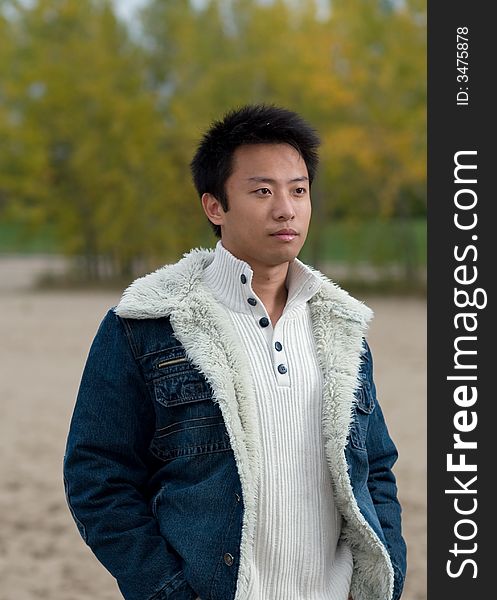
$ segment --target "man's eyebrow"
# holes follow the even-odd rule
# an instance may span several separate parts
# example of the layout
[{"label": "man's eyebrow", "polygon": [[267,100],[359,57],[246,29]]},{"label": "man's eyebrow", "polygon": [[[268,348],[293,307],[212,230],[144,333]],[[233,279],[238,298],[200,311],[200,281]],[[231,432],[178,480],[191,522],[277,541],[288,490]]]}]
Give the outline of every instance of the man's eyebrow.
[{"label": "man's eyebrow", "polygon": [[[268,177],[264,177],[254,176],[255,177],[251,177],[247,178],[247,181],[262,183],[266,183],[275,184],[277,183],[277,181],[273,179]],[[306,176],[299,176],[301,177],[294,178],[288,181],[288,183],[302,182],[309,181],[309,178]]]}]

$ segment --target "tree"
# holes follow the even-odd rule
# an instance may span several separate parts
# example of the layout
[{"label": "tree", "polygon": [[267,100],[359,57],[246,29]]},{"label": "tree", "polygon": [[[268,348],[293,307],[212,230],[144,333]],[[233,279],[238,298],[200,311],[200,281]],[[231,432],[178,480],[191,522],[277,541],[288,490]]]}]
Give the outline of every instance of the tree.
[{"label": "tree", "polygon": [[18,3],[2,1],[0,5],[0,63],[1,67],[0,88],[0,215],[8,218],[22,220],[26,223],[38,223],[43,219],[36,199],[40,197],[40,185],[46,171],[46,162],[42,147],[39,131],[27,127],[24,107],[28,99],[36,97],[40,89],[33,79],[29,79],[25,66],[26,58],[17,46],[19,31],[18,15],[15,10]]},{"label": "tree", "polygon": [[[174,252],[179,212],[171,206],[169,191],[175,186],[175,167],[164,160],[164,148],[167,142],[167,129],[156,108],[156,95],[145,87],[141,54],[130,42],[126,30],[115,18],[110,3],[84,0],[40,0],[31,7],[20,7],[15,23],[16,52],[20,65],[19,81],[37,93],[25,95],[19,94],[13,102],[21,116],[23,132],[37,137],[37,149],[44,157],[44,174],[37,182],[38,188],[32,199],[45,219],[54,223],[63,249],[67,253],[84,257],[87,276],[94,279],[104,274],[129,276],[136,261],[160,262],[165,254]],[[16,195],[27,206],[28,197],[20,190]]]}]

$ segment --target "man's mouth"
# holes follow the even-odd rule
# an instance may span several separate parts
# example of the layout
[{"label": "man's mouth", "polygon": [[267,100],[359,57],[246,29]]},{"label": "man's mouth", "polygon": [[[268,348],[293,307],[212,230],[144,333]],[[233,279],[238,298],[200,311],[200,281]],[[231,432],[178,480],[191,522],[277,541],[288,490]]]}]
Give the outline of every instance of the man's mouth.
[{"label": "man's mouth", "polygon": [[270,235],[273,237],[275,237],[283,241],[290,241],[292,240],[299,235],[295,230],[291,229],[282,229]]}]

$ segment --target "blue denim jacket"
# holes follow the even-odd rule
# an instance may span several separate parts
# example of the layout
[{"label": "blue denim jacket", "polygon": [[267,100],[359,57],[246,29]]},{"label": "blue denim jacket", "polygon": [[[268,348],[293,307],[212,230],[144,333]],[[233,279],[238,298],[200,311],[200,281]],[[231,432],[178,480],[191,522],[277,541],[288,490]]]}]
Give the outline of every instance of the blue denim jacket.
[{"label": "blue denim jacket", "polygon": [[[220,332],[216,340],[207,330],[211,322],[221,328],[213,307],[208,326],[195,312],[200,298],[209,317],[209,299],[192,297],[190,317],[185,317],[189,301],[160,311],[135,308],[144,304],[141,288],[138,303],[127,308],[108,311],[93,342],[85,368],[69,433],[64,463],[64,478],[68,503],[81,535],[105,567],[114,575],[125,598],[132,600],[228,600],[244,598],[244,580],[250,576],[243,560],[251,548],[245,526],[254,515],[250,472],[257,459],[251,459],[250,424],[227,410],[222,390],[233,385],[228,379],[223,385],[214,376],[224,366],[212,356],[197,358],[194,351],[204,336],[213,353],[230,345]],[[355,600],[397,600],[401,594],[406,566],[395,480],[391,469],[398,455],[385,425],[373,382],[371,353],[363,337],[359,337],[357,369],[348,427],[337,447],[334,436],[330,436],[330,454],[340,453],[342,458],[330,458],[330,469],[344,523],[343,535],[354,553],[354,575],[351,589]],[[357,337],[342,309],[336,312],[352,340]],[[339,389],[342,375],[332,385]]]}]

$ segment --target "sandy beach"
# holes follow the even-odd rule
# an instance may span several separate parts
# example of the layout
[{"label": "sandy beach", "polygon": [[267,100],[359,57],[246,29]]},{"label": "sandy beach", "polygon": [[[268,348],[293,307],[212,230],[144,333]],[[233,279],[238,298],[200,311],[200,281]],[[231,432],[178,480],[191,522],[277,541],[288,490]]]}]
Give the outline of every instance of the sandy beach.
[{"label": "sandy beach", "polygon": [[[36,292],[27,285],[13,285],[7,266],[0,261],[0,326],[1,336],[0,359],[0,445],[1,467],[0,514],[0,600],[119,600],[121,596],[113,579],[99,564],[80,538],[65,503],[61,472],[65,441],[82,369],[91,341],[106,310],[117,302],[119,293],[61,292]],[[395,469],[404,513],[404,529],[409,551],[409,568],[403,600],[424,600],[426,596],[426,311],[422,298],[363,298],[376,313],[368,338],[373,351],[376,385],[391,434],[398,446],[400,457]]]}]

